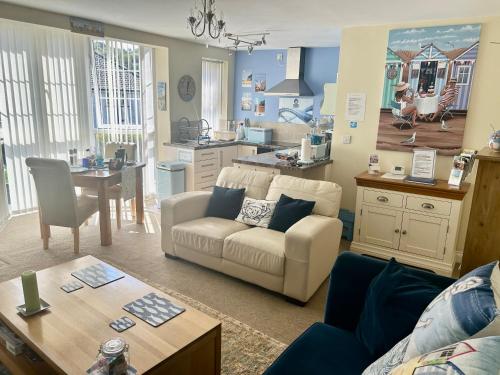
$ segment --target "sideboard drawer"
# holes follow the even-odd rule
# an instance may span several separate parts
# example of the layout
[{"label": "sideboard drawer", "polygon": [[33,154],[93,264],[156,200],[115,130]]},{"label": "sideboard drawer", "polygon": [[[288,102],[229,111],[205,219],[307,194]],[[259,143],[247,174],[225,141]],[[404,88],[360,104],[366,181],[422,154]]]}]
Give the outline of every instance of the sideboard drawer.
[{"label": "sideboard drawer", "polygon": [[195,175],[195,184],[203,184],[209,182],[215,183],[218,177],[218,171],[216,170],[212,170],[210,171],[203,172],[197,173]]},{"label": "sideboard drawer", "polygon": [[453,203],[445,201],[430,199],[426,197],[420,197],[408,196],[406,202],[406,208],[412,210],[430,213],[441,215],[449,216],[451,212],[452,204]]},{"label": "sideboard drawer", "polygon": [[363,201],[367,203],[377,204],[387,206],[401,208],[403,207],[403,195],[386,191],[387,190],[373,190],[365,189],[363,195]]}]

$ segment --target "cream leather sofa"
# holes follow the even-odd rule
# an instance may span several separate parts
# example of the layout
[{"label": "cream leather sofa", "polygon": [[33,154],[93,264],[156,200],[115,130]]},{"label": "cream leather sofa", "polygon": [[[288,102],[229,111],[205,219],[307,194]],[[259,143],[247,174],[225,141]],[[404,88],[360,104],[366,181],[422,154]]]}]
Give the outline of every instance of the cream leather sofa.
[{"label": "cream leather sofa", "polygon": [[343,223],[337,218],[341,196],[341,186],[331,182],[309,180],[283,175],[273,175],[263,172],[227,167],[221,171],[217,181],[218,186],[233,188],[246,188],[246,196],[257,199],[278,200],[282,193],[295,198],[312,200],[316,202],[312,215],[306,217],[295,224],[285,233],[259,227],[252,227],[236,221],[212,217],[204,217],[212,192],[188,192],[175,195],[161,202],[162,248],[167,256],[179,257],[283,294],[293,301],[307,302],[329,274],[338,253]]}]

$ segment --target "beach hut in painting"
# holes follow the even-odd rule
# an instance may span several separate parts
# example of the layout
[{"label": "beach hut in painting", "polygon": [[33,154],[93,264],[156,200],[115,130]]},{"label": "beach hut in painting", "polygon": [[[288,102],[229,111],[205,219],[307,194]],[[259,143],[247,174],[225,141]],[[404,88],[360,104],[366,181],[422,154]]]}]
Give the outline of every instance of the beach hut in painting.
[{"label": "beach hut in painting", "polygon": [[469,47],[456,49],[449,51],[447,54],[451,62],[450,77],[457,79],[458,97],[452,109],[457,110],[467,110],[470,96],[476,60],[479,46],[479,42],[476,42]]},{"label": "beach hut in painting", "polygon": [[385,67],[385,75],[383,97],[382,108],[390,108],[394,95],[394,85],[402,80],[403,68],[404,61],[391,48],[387,48],[386,62]]},{"label": "beach hut in painting", "polygon": [[432,43],[423,47],[410,62],[410,78],[408,82],[411,88],[416,92],[420,92],[422,91],[427,93],[433,89],[435,93],[439,94],[446,84],[448,76],[449,62],[450,62],[448,56],[440,49]]}]

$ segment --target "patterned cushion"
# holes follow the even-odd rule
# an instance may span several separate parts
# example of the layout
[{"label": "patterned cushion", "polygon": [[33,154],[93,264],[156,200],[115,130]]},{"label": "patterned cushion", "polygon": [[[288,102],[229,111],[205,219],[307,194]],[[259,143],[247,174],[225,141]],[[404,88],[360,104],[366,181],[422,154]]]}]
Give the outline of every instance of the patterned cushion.
[{"label": "patterned cushion", "polygon": [[389,374],[391,370],[417,356],[466,339],[490,336],[500,336],[500,275],[499,262],[494,262],[478,268],[465,275],[445,290],[431,302],[421,316],[413,332],[365,370],[362,375],[374,375]]},{"label": "patterned cushion", "polygon": [[500,358],[499,354],[500,342],[500,336],[493,336],[482,338],[474,339],[458,342],[412,359],[390,372],[390,375],[421,375],[434,374],[439,375],[470,374],[479,375],[500,374]]},{"label": "patterned cushion", "polygon": [[276,201],[259,200],[251,198],[246,197],[243,202],[241,210],[236,220],[245,224],[257,226],[267,228],[269,224],[277,203]]}]

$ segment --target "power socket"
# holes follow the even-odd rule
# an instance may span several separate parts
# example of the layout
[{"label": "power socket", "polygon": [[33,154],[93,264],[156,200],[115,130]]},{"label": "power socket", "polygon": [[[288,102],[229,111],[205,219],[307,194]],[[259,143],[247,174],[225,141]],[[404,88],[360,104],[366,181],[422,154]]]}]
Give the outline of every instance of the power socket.
[{"label": "power socket", "polygon": [[343,135],[342,138],[342,143],[345,144],[351,144],[352,137],[350,136],[352,135]]}]

